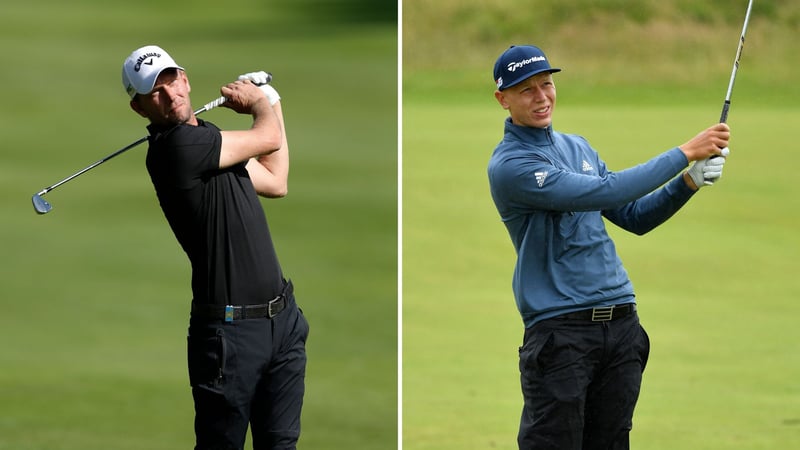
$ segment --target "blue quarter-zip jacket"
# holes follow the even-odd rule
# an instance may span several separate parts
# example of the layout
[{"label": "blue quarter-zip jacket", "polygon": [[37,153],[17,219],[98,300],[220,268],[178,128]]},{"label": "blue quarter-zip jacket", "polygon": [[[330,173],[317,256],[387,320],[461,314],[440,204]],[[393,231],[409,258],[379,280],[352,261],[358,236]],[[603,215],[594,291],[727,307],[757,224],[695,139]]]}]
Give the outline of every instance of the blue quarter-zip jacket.
[{"label": "blue quarter-zip jacket", "polygon": [[492,198],[512,240],[517,256],[512,285],[517,305],[526,328],[543,319],[584,309],[635,302],[633,286],[606,230],[603,217],[621,228],[640,235],[648,232],[668,219],[684,205],[694,193],[678,175],[689,163],[679,148],[673,148],[637,166],[618,172],[609,171],[595,150],[580,136],[558,133],[551,128],[518,127],[507,117],[503,139],[497,146],[487,167]]}]

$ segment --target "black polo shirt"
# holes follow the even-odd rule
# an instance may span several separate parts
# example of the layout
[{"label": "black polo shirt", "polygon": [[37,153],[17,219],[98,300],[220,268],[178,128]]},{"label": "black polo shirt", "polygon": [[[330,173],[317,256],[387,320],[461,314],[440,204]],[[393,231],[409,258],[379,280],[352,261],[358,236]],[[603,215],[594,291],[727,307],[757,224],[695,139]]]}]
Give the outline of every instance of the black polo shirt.
[{"label": "black polo shirt", "polygon": [[263,209],[243,162],[226,169],[219,169],[221,146],[221,132],[212,124],[198,119],[198,126],[180,125],[165,129],[149,125],[150,134],[146,165],[162,209],[175,235],[191,262],[193,300],[198,303],[243,305],[264,303],[280,294],[283,278]]}]

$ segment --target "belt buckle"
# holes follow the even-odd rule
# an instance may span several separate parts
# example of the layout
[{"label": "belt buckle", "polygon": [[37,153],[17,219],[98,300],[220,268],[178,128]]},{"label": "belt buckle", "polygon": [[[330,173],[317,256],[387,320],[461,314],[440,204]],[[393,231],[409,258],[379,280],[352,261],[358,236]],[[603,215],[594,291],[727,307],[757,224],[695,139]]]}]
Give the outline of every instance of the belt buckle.
[{"label": "belt buckle", "polygon": [[601,321],[599,322],[609,321],[612,319],[613,315],[614,306],[605,307],[595,308],[592,309],[592,316],[591,320],[594,321]]},{"label": "belt buckle", "polygon": [[274,299],[268,302],[268,316],[270,319],[274,317],[281,312],[283,308],[278,308],[283,305],[279,302],[283,299],[283,296],[279,296]]},{"label": "belt buckle", "polygon": [[227,322],[233,322],[234,318],[234,307],[231,305],[227,305],[225,306],[224,315],[224,321]]}]

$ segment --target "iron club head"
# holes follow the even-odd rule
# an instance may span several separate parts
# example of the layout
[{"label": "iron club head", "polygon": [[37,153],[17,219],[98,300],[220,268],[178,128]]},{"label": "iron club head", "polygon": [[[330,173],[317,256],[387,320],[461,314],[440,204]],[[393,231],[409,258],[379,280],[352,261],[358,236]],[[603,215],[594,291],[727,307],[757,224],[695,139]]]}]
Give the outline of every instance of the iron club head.
[{"label": "iron club head", "polygon": [[49,212],[53,207],[39,194],[33,194],[32,201],[34,208],[38,214],[45,214]]}]

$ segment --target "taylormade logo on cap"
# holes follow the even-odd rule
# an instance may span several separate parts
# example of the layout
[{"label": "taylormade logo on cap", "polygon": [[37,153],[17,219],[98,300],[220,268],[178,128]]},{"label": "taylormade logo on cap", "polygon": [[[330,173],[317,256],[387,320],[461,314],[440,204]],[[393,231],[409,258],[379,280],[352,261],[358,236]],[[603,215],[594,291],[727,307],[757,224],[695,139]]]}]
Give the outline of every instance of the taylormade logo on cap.
[{"label": "taylormade logo on cap", "polygon": [[512,46],[500,55],[495,64],[493,73],[495,82],[498,90],[502,90],[513,86],[530,77],[543,72],[548,72],[550,73],[559,72],[561,69],[551,67],[543,51],[537,47],[528,45]]},{"label": "taylormade logo on cap", "polygon": [[172,57],[160,47],[153,45],[149,45],[138,49],[131,53],[125,61],[122,68],[122,80],[124,88],[132,99],[137,94],[147,94],[151,92],[159,75],[166,69],[184,69],[176,63]]},{"label": "taylormade logo on cap", "polygon": [[507,65],[507,70],[510,72],[514,72],[518,68],[522,67],[528,64],[539,61],[546,61],[546,58],[543,56],[537,56],[517,62],[512,62]]}]

